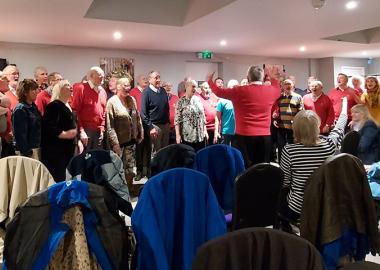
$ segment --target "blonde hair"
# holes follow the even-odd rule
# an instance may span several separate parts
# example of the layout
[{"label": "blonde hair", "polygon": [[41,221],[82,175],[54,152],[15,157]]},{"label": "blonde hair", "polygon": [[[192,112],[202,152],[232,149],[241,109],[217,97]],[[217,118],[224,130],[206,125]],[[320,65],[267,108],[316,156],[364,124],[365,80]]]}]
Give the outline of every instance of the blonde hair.
[{"label": "blonde hair", "polygon": [[292,127],[293,131],[294,137],[295,142],[300,143],[306,146],[311,146],[317,144],[319,135],[320,119],[318,115],[314,111],[308,110],[303,110],[298,112],[294,118]]},{"label": "blonde hair", "polygon": [[362,118],[360,122],[359,123],[359,128],[361,128],[364,124],[366,121],[370,120],[374,121],[373,120],[372,116],[371,116],[367,106],[363,104],[356,104],[358,105],[354,105],[351,109],[351,112],[356,112],[361,114],[362,116]]},{"label": "blonde hair", "polygon": [[51,102],[52,101],[57,100],[61,100],[61,91],[64,86],[69,85],[70,85],[70,82],[67,80],[62,80],[55,84],[52,90]]},{"label": "blonde hair", "polygon": [[367,83],[368,80],[372,80],[375,81],[376,86],[375,87],[375,91],[371,91],[367,91],[367,97],[365,97],[365,101],[369,106],[370,107],[377,107],[379,104],[379,82],[377,78],[373,76],[370,76],[365,79],[365,88],[368,90]]}]

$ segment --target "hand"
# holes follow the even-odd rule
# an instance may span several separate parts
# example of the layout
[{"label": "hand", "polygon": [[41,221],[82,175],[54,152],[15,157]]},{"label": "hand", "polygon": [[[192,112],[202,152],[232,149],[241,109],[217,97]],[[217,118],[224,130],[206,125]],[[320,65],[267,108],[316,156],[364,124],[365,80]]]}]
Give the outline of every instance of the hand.
[{"label": "hand", "polygon": [[328,127],[327,125],[322,128],[322,133],[329,133],[330,130],[329,125]]},{"label": "hand", "polygon": [[208,134],[207,129],[205,129],[204,136],[207,141],[209,139],[209,135]]},{"label": "hand", "polygon": [[213,81],[213,76],[214,78],[215,71],[211,73],[206,76],[206,82],[211,81],[209,80]]},{"label": "hand", "polygon": [[279,126],[277,121],[273,121],[273,125],[277,128],[279,128]]},{"label": "hand", "polygon": [[215,145],[221,137],[221,135],[217,132],[215,132],[213,142]]},{"label": "hand", "polygon": [[82,142],[84,147],[86,147],[88,143],[88,137],[85,131],[84,130],[80,132],[80,139]]},{"label": "hand", "polygon": [[176,137],[176,143],[179,144],[182,142],[181,137],[181,136],[177,134]]},{"label": "hand", "polygon": [[277,111],[274,111],[272,115],[272,119],[273,118],[275,119],[279,117],[279,115]]},{"label": "hand", "polygon": [[1,100],[1,106],[5,108],[9,108],[11,104],[10,99],[7,97],[2,97]]},{"label": "hand", "polygon": [[81,140],[80,140],[77,142],[78,154],[81,154],[83,152],[84,148],[83,144]]},{"label": "hand", "polygon": [[119,144],[115,144],[112,149],[113,149],[114,152],[120,157],[122,154],[122,152]]},{"label": "hand", "polygon": [[58,138],[63,139],[71,139],[75,138],[77,134],[77,130],[75,129],[70,129],[72,130],[63,131],[59,134]]},{"label": "hand", "polygon": [[342,107],[341,111],[342,113],[346,113],[347,115],[347,106],[348,104],[347,97],[343,97],[342,100]]},{"label": "hand", "polygon": [[150,130],[150,136],[153,138],[157,138],[158,136],[158,132],[156,128],[154,128]]},{"label": "hand", "polygon": [[351,130],[353,127],[354,123],[355,122],[351,121],[348,123],[348,126]]}]

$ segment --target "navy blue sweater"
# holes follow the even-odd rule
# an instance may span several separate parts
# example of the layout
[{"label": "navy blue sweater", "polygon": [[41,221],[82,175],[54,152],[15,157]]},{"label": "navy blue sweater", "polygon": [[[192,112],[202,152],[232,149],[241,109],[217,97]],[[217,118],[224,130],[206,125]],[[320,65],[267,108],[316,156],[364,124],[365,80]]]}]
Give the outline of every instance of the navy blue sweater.
[{"label": "navy blue sweater", "polygon": [[145,128],[149,130],[153,129],[153,124],[157,125],[158,124],[165,124],[169,123],[169,110],[168,97],[166,91],[162,88],[160,88],[158,93],[155,92],[149,87],[144,90],[142,95],[141,110],[141,117]]},{"label": "navy blue sweater", "polygon": [[359,144],[358,149],[358,156],[362,161],[365,165],[370,165],[378,161],[379,161],[379,136],[380,132],[378,127],[373,121],[369,120],[363,126],[358,133],[361,135]]}]

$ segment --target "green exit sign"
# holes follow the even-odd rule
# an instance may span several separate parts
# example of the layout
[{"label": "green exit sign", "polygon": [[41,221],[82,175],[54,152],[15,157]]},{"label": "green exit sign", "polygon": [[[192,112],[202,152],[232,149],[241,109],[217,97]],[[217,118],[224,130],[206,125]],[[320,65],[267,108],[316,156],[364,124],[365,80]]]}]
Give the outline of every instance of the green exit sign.
[{"label": "green exit sign", "polygon": [[203,52],[198,52],[197,54],[198,58],[203,59],[212,59],[213,55],[213,53],[209,51],[201,51]]}]

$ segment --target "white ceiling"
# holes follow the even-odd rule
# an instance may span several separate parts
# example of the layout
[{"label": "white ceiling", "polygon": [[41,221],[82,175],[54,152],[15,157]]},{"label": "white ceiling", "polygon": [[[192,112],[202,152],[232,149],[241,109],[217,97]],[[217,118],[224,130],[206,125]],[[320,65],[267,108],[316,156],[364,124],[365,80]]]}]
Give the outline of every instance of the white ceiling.
[{"label": "white ceiling", "polygon": [[[213,12],[209,4],[216,1],[203,1],[203,9],[212,12],[182,26],[172,26],[100,19],[91,19],[84,16],[93,2],[90,0],[0,0],[2,10],[1,15],[0,41],[110,48],[179,51],[194,52],[204,50],[210,50],[216,53],[240,54],[304,58],[317,58],[334,56],[349,57],[380,57],[380,43],[360,44],[321,39],[380,26],[380,0],[358,0],[358,9],[347,11],[344,6],[348,0],[327,0],[326,6],[319,10],[314,10],[311,5],[311,0],[237,0]],[[116,29],[123,33],[123,38],[119,41],[113,41],[112,34]],[[144,0],[139,0],[141,13],[148,12]],[[223,48],[218,43],[224,38],[228,44]],[[307,51],[302,53],[298,50],[301,45],[307,46]],[[112,10],[112,2],[103,1]],[[154,11],[168,8],[155,6]],[[363,50],[367,52],[367,56],[362,55]],[[161,0],[163,4],[171,1]]]}]

